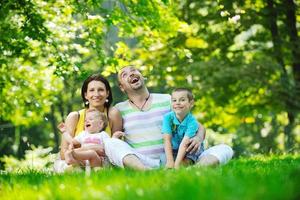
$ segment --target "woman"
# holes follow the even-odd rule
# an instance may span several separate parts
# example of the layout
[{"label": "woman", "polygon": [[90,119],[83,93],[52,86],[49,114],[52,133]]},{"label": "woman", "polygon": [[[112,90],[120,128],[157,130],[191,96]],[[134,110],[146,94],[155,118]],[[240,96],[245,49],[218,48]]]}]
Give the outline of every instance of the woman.
[{"label": "woman", "polygon": [[[67,132],[69,132],[72,137],[76,136],[79,133],[84,130],[84,125],[85,115],[86,109],[96,109],[105,114],[109,121],[109,124],[105,130],[108,134],[109,133],[111,137],[113,133],[119,134],[117,133],[122,130],[122,120],[121,116],[119,112],[115,107],[111,107],[112,99],[112,94],[110,86],[107,80],[102,76],[98,74],[93,74],[86,79],[83,84],[81,89],[81,93],[82,99],[85,105],[85,108],[79,111],[75,111],[70,113],[65,120],[65,124]],[[64,160],[64,153],[68,147],[67,143],[63,137],[62,139],[60,154],[61,159]],[[55,162],[54,167],[55,171],[60,171],[64,169],[58,169]],[[58,168],[62,168],[60,165]]]}]

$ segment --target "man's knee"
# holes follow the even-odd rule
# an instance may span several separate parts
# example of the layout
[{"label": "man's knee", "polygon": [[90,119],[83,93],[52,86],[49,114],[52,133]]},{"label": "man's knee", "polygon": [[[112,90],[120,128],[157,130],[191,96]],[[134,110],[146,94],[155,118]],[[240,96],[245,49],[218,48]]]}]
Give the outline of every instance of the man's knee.
[{"label": "man's knee", "polygon": [[209,155],[205,155],[201,157],[197,164],[201,166],[215,166],[220,164],[219,159],[215,156],[208,154]]},{"label": "man's knee", "polygon": [[219,145],[214,146],[204,151],[204,155],[200,158],[199,163],[200,165],[207,166],[212,166],[221,164],[221,165],[225,164],[230,161],[234,153],[231,147],[227,145],[223,144],[219,144]]}]

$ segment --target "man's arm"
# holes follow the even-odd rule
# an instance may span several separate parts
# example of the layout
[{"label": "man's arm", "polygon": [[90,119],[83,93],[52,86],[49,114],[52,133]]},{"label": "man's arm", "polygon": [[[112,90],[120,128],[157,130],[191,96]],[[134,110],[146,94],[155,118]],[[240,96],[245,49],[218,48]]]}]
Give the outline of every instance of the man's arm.
[{"label": "man's arm", "polygon": [[164,140],[164,145],[166,157],[167,161],[166,159],[166,168],[174,168],[174,159],[172,150],[172,146],[171,141],[172,135],[170,134],[163,134]]},{"label": "man's arm", "polygon": [[197,132],[195,136],[194,137],[189,139],[188,146],[186,150],[186,152],[188,152],[193,153],[197,151],[200,145],[203,141],[205,137],[206,130],[202,124],[198,123],[199,127]]},{"label": "man's arm", "polygon": [[185,136],[184,137],[181,142],[179,148],[177,156],[175,162],[175,167],[176,169],[180,167],[180,164],[184,158],[187,152],[186,152],[190,139],[189,137]]}]

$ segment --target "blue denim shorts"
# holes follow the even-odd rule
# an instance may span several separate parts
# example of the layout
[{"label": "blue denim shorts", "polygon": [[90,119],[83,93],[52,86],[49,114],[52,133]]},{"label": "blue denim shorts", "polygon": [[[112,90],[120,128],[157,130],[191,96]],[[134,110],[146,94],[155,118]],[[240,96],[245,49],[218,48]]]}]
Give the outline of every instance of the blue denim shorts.
[{"label": "blue denim shorts", "polygon": [[[204,151],[204,145],[203,143],[199,146],[198,150],[194,153],[187,153],[185,157],[186,158],[187,158],[193,161],[193,163],[196,163],[198,160],[200,156]],[[160,160],[161,166],[164,166],[166,163],[166,155],[164,154],[160,156]],[[178,151],[178,149],[173,149],[173,155],[174,159],[176,159]]]},{"label": "blue denim shorts", "polygon": [[[197,151],[193,153],[187,153],[185,157],[186,158],[187,158],[193,161],[193,163],[196,163],[198,160],[200,156],[204,151],[204,147],[203,142],[199,147]],[[177,156],[178,150],[173,150],[173,155],[175,159]]]}]

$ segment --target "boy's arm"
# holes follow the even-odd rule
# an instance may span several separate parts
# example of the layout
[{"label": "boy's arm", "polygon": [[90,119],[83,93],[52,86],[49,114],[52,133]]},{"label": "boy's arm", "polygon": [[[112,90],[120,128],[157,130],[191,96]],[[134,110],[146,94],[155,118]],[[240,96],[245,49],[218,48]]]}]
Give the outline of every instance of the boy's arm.
[{"label": "boy's arm", "polygon": [[167,161],[166,159],[166,168],[174,168],[174,159],[172,149],[172,145],[171,141],[172,135],[170,134],[163,134],[164,140],[164,147]]},{"label": "boy's arm", "polygon": [[190,138],[186,136],[185,135],[181,142],[179,148],[177,156],[175,162],[175,168],[179,168],[180,166],[180,164],[184,158],[187,152],[186,153],[188,145],[190,140]]},{"label": "boy's arm", "polygon": [[205,136],[206,130],[202,124],[198,123],[199,127],[197,132],[195,136],[189,139],[188,144],[188,148],[187,146],[186,152],[188,152],[193,153],[197,151],[200,145],[203,141],[205,138]]}]

